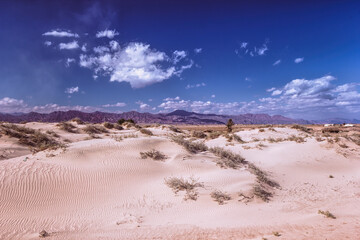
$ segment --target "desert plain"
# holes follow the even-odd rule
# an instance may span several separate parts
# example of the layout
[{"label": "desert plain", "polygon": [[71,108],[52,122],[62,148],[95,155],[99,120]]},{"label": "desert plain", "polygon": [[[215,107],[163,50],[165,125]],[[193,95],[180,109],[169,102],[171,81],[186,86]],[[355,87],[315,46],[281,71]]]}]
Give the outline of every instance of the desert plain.
[{"label": "desert plain", "polygon": [[235,125],[230,133],[221,125],[205,126],[136,125],[132,123],[116,124],[90,124],[77,120],[64,123],[42,123],[32,122],[20,124],[0,123],[0,239],[228,239],[360,239],[360,126],[285,125]]}]

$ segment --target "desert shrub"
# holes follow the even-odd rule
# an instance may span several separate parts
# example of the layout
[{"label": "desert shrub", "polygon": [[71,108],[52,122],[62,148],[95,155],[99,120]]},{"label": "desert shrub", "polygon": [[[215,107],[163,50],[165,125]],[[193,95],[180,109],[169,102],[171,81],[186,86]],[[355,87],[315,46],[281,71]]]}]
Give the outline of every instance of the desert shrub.
[{"label": "desert shrub", "polygon": [[114,129],[121,130],[125,129],[121,126],[122,125],[116,124],[112,125],[114,126]]},{"label": "desert shrub", "polygon": [[91,125],[87,125],[86,127],[82,129],[84,132],[90,135],[93,134],[91,135],[95,134],[108,133],[108,130],[102,126]]},{"label": "desert shrub", "polygon": [[182,131],[178,128],[174,126],[170,125],[169,128],[170,130],[176,133],[182,133]]},{"label": "desert shrub", "polygon": [[310,128],[308,128],[304,126],[300,125],[293,125],[292,128],[295,129],[308,133],[311,133],[312,129]]},{"label": "desert shrub", "polygon": [[227,129],[227,130],[229,133],[232,132],[233,128],[234,124],[235,125],[232,119],[229,119],[226,125]]},{"label": "desert shrub", "polygon": [[152,160],[162,161],[167,158],[166,157],[164,154],[157,150],[153,149],[152,150],[145,152],[140,152],[140,155],[142,159],[144,159],[149,158],[147,157],[154,159]]},{"label": "desert shrub", "polygon": [[348,148],[349,146],[345,144],[340,144],[338,145],[342,148]]},{"label": "desert shrub", "polygon": [[206,138],[207,136],[204,132],[200,131],[193,131],[192,133],[192,137],[199,138]]},{"label": "desert shrub", "polygon": [[70,121],[75,122],[80,125],[84,124],[84,120],[83,122],[80,118],[76,117],[77,118],[74,118]]},{"label": "desert shrub", "polygon": [[302,137],[294,135],[292,135],[288,137],[287,140],[289,141],[293,141],[298,143],[302,143],[305,142],[305,139]]},{"label": "desert shrub", "polygon": [[227,201],[231,200],[231,196],[228,194],[218,190],[214,190],[216,191],[211,192],[210,196],[217,202],[218,202],[219,205],[223,205],[225,202],[226,201]]},{"label": "desert shrub", "polygon": [[318,210],[318,214],[321,214],[328,218],[336,219],[336,218],[333,214],[328,211],[326,211]]},{"label": "desert shrub", "polygon": [[279,187],[279,184],[276,182],[272,180],[268,177],[267,173],[263,171],[255,165],[252,163],[247,163],[249,171],[256,176],[257,180],[257,182],[261,184],[265,184],[271,187]]},{"label": "desert shrub", "polygon": [[165,184],[173,190],[175,194],[176,194],[181,191],[185,191],[186,193],[184,197],[184,200],[197,200],[198,196],[198,191],[197,193],[196,188],[203,187],[205,186],[201,183],[197,182],[194,178],[190,178],[190,180],[186,180],[182,178],[171,177],[166,179],[165,180]]},{"label": "desert shrub", "polygon": [[244,141],[241,137],[236,134],[233,134],[233,139],[239,143],[242,144],[246,143],[246,141]]},{"label": "desert shrub", "polygon": [[141,131],[140,132],[144,134],[149,136],[153,136],[153,134],[150,130],[143,128],[139,130]]},{"label": "desert shrub", "polygon": [[316,137],[316,141],[320,142],[324,141],[324,139],[320,137]]},{"label": "desert shrub", "polygon": [[277,237],[280,237],[282,235],[278,232],[276,231],[272,233],[274,234],[273,235]]},{"label": "desert shrub", "polygon": [[76,128],[73,124],[66,122],[60,122],[62,123],[58,123],[56,126],[60,127],[58,128],[60,129],[67,132],[72,133],[78,133],[78,131],[77,126]]},{"label": "desert shrub", "polygon": [[284,141],[284,139],[282,138],[275,138],[277,139],[270,137],[266,140],[271,143],[275,143]]},{"label": "desert shrub", "polygon": [[138,135],[136,134],[130,133],[132,134],[126,134],[121,136],[125,139],[128,138],[138,138]]},{"label": "desert shrub", "polygon": [[42,230],[39,234],[39,238],[44,238],[50,236],[50,234],[44,230]]},{"label": "desert shrub", "polygon": [[265,130],[263,129],[259,129],[259,132],[265,132]]},{"label": "desert shrub", "polygon": [[257,144],[256,147],[257,148],[261,150],[266,147],[268,147],[266,145],[260,142],[260,143]]},{"label": "desert shrub", "polygon": [[267,191],[264,187],[259,184],[256,184],[253,188],[253,192],[254,196],[259,198],[263,200],[265,202],[269,202],[270,198],[274,195],[271,192]]},{"label": "desert shrub", "polygon": [[223,168],[230,168],[237,169],[240,165],[244,163],[245,159],[241,156],[237,154],[235,154],[222,148],[218,147],[214,147],[209,149],[212,153],[220,158],[221,159],[217,160],[217,165],[218,165]]},{"label": "desert shrub", "polygon": [[192,142],[188,140],[184,139],[184,137],[182,136],[173,136],[172,139],[174,142],[184,147],[188,152],[193,153],[203,152],[208,150],[207,146],[203,143],[196,142]]},{"label": "desert shrub", "polygon": [[127,120],[123,118],[121,119],[120,119],[116,122],[120,125],[122,125],[122,124],[127,122],[128,123],[136,124],[134,123],[136,122],[132,119],[127,119]]},{"label": "desert shrub", "polygon": [[112,129],[116,126],[114,126],[115,124],[107,122],[105,122],[104,121],[103,126],[108,129]]},{"label": "desert shrub", "polygon": [[339,133],[340,131],[340,129],[336,127],[327,127],[322,129],[322,133]]},{"label": "desert shrub", "polygon": [[209,137],[210,139],[214,139],[218,138],[221,134],[221,133],[217,131],[215,132],[211,132],[209,133]]},{"label": "desert shrub", "polygon": [[51,130],[47,130],[46,133],[52,136],[57,138],[60,137],[55,131]]}]

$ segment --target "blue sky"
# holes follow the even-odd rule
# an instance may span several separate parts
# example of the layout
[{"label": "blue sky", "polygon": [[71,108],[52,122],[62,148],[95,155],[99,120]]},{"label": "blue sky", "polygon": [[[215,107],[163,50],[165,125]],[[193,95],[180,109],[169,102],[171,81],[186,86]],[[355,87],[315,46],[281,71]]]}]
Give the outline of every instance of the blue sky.
[{"label": "blue sky", "polygon": [[309,119],[320,119],[334,117],[360,118],[360,26],[360,3],[355,1],[274,1],[193,1],[188,3],[184,1],[30,1],[0,1],[0,112],[49,112],[59,110],[70,110],[120,112],[135,110],[142,112],[168,112],[181,109],[203,113],[231,114],[254,113],[282,114],[289,117]]}]

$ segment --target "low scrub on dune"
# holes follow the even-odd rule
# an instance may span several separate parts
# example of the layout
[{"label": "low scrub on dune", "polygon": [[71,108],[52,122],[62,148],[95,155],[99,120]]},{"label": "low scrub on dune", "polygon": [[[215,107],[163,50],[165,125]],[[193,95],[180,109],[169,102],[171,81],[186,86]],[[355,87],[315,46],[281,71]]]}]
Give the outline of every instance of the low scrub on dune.
[{"label": "low scrub on dune", "polygon": [[209,135],[210,140],[211,139],[215,139],[219,137],[220,135],[221,137],[221,132],[217,131],[213,131],[215,132],[210,132]]},{"label": "low scrub on dune", "polygon": [[328,211],[326,211],[318,210],[318,214],[321,214],[328,218],[335,219],[337,218],[333,215],[333,214]]},{"label": "low scrub on dune", "polygon": [[14,124],[1,124],[0,129],[3,134],[8,136],[11,137],[17,138],[19,143],[23,145],[28,146],[33,152],[37,152],[42,151],[48,149],[56,149],[65,146],[54,139],[49,135],[41,132],[38,130],[36,130],[29,128],[18,126]]},{"label": "low scrub on dune", "polygon": [[292,135],[288,137],[287,140],[289,141],[293,141],[297,143],[301,143],[305,142],[305,141],[304,137],[296,136],[297,135]]},{"label": "low scrub on dune", "polygon": [[259,184],[255,184],[253,188],[253,192],[254,196],[261,199],[265,202],[269,202],[271,198],[272,196],[273,198],[273,196],[272,192],[271,192],[267,190],[262,186]]},{"label": "low scrub on dune", "polygon": [[150,158],[157,161],[162,161],[166,159],[166,156],[164,154],[157,150],[153,149],[145,152],[140,152],[140,155],[142,159],[145,159]]},{"label": "low scrub on dune", "polygon": [[197,200],[198,196],[197,188],[204,187],[204,185],[193,178],[190,178],[190,180],[186,180],[182,178],[172,177],[165,179],[165,184],[173,190],[175,194],[176,194],[181,191],[185,191],[186,192],[184,198],[184,200]]},{"label": "low scrub on dune", "polygon": [[77,118],[74,118],[70,121],[75,122],[80,125],[85,124],[84,121],[83,122],[80,118],[76,117]]},{"label": "low scrub on dune", "polygon": [[291,128],[299,130],[307,133],[311,133],[313,129],[305,127],[306,126],[298,125],[293,125]]},{"label": "low scrub on dune", "polygon": [[250,172],[256,176],[258,183],[264,184],[269,186],[272,187],[280,187],[280,185],[276,182],[272,180],[269,178],[267,173],[262,170],[252,163],[247,163],[248,168]]},{"label": "low scrub on dune", "polygon": [[204,152],[208,150],[208,147],[203,143],[197,142],[193,142],[185,139],[184,136],[173,136],[172,139],[174,142],[184,147],[187,151],[191,153],[195,153]]},{"label": "low scrub on dune", "polygon": [[61,122],[56,125],[56,126],[60,127],[58,128],[60,129],[67,132],[72,133],[78,133],[78,131],[77,127],[70,123],[66,122]]},{"label": "low scrub on dune", "polygon": [[59,138],[60,137],[55,131],[51,130],[47,130],[46,133],[47,134],[52,136],[53,137]]},{"label": "low scrub on dune", "polygon": [[105,127],[101,126],[91,125],[87,125],[86,127],[82,129],[85,133],[90,134],[88,135],[95,134],[108,133],[108,131]]},{"label": "low scrub on dune", "polygon": [[141,128],[140,131],[142,133],[149,136],[153,136],[153,134],[150,130],[143,128]]},{"label": "low scrub on dune", "polygon": [[209,149],[209,151],[213,153],[215,156],[219,157],[219,160],[217,160],[216,164],[223,168],[231,168],[236,169],[240,167],[241,165],[245,163],[245,159],[241,156],[239,154],[235,154],[222,148],[218,147],[214,147]]},{"label": "low scrub on dune", "polygon": [[172,125],[170,125],[169,128],[170,130],[176,133],[183,133],[180,129]]},{"label": "low scrub on dune", "polygon": [[193,131],[192,133],[192,137],[199,138],[205,138],[208,136],[202,131]]},{"label": "low scrub on dune", "polygon": [[211,192],[210,196],[214,199],[214,201],[218,202],[219,205],[222,205],[226,203],[224,202],[231,200],[231,196],[228,194],[219,190],[214,190],[216,191]]},{"label": "low scrub on dune", "polygon": [[339,133],[340,131],[340,129],[336,127],[327,127],[322,129],[322,133]]}]

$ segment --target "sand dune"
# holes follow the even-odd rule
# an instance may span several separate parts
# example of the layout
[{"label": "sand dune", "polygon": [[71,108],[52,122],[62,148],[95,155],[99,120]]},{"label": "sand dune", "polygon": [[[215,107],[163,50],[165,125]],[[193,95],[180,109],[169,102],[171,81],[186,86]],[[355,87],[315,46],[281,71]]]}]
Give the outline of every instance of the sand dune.
[{"label": "sand dune", "polygon": [[[237,132],[247,143],[228,142],[224,137],[204,141],[209,147],[220,146],[235,153],[241,154],[248,162],[253,163],[268,173],[281,187],[273,190],[275,194],[268,203],[256,198],[248,202],[243,201],[238,192],[249,193],[256,182],[255,176],[244,167],[237,169],[224,169],[215,164],[218,158],[210,152],[191,154],[170,139],[171,131],[166,128],[158,127],[149,128],[155,136],[144,135],[134,128],[120,131],[112,130],[107,134],[99,134],[100,139],[90,139],[85,133],[75,134],[67,133],[56,128],[55,124],[31,123],[26,127],[45,130],[53,129],[61,138],[71,140],[66,149],[48,150],[30,154],[23,150],[0,161],[0,239],[38,239],[40,231],[44,229],[50,234],[46,239],[263,239],[357,239],[360,234],[360,163],[359,146],[341,138],[350,147],[342,148],[327,141],[318,142],[315,137],[292,128],[278,128],[261,132],[256,129]],[[205,186],[197,188],[199,196],[196,201],[184,200],[184,192],[175,193],[164,183],[168,177],[193,178]],[[167,157],[163,162],[140,158],[140,153],[152,149],[160,150]],[[214,189],[229,193],[232,199],[221,206],[209,196]],[[305,138],[305,142],[285,141],[273,143],[266,141],[269,137],[285,138],[295,134]],[[318,214],[318,210],[329,210],[337,219],[330,219]],[[132,133],[137,134],[136,138],[125,138],[116,142],[116,137]],[[11,139],[3,135],[0,139],[1,144]],[[266,146],[260,148],[256,147],[260,141]],[[260,140],[253,142],[253,137]],[[275,236],[277,231],[281,236]]]}]

